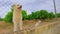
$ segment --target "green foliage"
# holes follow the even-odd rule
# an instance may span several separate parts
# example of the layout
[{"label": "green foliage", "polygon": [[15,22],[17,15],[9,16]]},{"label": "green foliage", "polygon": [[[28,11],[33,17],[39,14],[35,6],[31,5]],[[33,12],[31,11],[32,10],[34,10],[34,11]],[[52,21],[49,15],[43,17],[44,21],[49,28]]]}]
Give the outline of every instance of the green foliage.
[{"label": "green foliage", "polygon": [[39,19],[39,15],[40,13],[39,12],[41,11],[36,11],[33,16],[35,20],[36,19]]},{"label": "green foliage", "polygon": [[3,18],[0,17],[0,21],[3,21]]},{"label": "green foliage", "polygon": [[[55,14],[52,12],[50,12],[50,13],[45,10],[41,10],[39,11],[33,12],[29,15],[28,16],[28,20],[39,19],[43,20],[46,19],[50,19],[55,18]],[[60,16],[60,14],[57,15]]]},{"label": "green foliage", "polygon": [[[47,10],[41,10],[34,12],[30,13],[32,14],[27,15],[27,12],[24,10],[22,10],[22,19],[25,20],[29,20],[38,19],[45,20],[43,19],[48,19],[49,18],[50,19],[55,18],[55,14],[52,12],[48,13]],[[12,7],[10,12],[8,12],[4,19],[5,22],[12,22],[13,12],[13,7]],[[60,17],[60,13],[58,13],[57,16]],[[0,19],[1,21],[1,17]]]},{"label": "green foliage", "polygon": [[[4,19],[5,22],[12,22],[13,14],[13,9],[11,9],[11,11],[7,13],[7,14]],[[25,10],[22,10],[22,19],[25,20],[26,20],[27,16],[27,14]]]},{"label": "green foliage", "polygon": [[32,14],[28,15],[28,20],[38,19],[39,13],[37,10],[36,12],[32,12]]},{"label": "green foliage", "polygon": [[25,10],[22,10],[22,19],[25,20],[27,19],[27,14]]},{"label": "green foliage", "polygon": [[33,20],[33,15],[32,14],[28,15],[28,19],[27,17],[28,20]]},{"label": "green foliage", "polygon": [[39,14],[39,18],[42,19],[47,19],[48,17],[48,12],[45,10],[40,10]]},{"label": "green foliage", "polygon": [[5,16],[4,21],[7,22],[12,22],[12,18],[14,16],[11,14],[13,14],[12,10],[11,12],[7,12],[9,13]]},{"label": "green foliage", "polygon": [[48,12],[45,10],[39,10],[41,11],[32,12],[32,14],[28,15],[28,19],[30,20],[35,19],[47,19],[48,17]]},{"label": "green foliage", "polygon": [[52,12],[48,14],[48,18],[50,19],[55,18],[55,14]]},{"label": "green foliage", "polygon": [[59,14],[58,12],[57,17],[60,17],[60,13]]},{"label": "green foliage", "polygon": [[4,19],[5,22],[9,22],[12,23],[13,13],[13,7],[12,5],[11,11],[8,12]]}]

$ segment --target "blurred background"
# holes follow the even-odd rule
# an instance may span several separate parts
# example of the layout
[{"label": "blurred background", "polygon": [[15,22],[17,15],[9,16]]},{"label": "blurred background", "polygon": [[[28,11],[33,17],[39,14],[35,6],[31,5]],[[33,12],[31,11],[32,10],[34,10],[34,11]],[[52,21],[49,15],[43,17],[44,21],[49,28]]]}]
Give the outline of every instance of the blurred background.
[{"label": "blurred background", "polygon": [[[26,10],[27,14],[31,14],[33,12],[40,10],[47,10],[49,12],[54,12],[55,14],[54,9],[54,5],[53,0],[0,0],[0,17],[3,18],[4,18],[7,13],[11,10],[11,6],[16,3],[18,3],[22,5],[23,6],[22,9],[25,10]],[[55,0],[57,13],[60,13],[60,0]]]},{"label": "blurred background", "polygon": [[[35,29],[33,29],[36,23],[37,23],[38,26],[40,26],[44,25],[44,26],[43,29],[41,28],[40,30],[43,30],[43,31],[42,34],[44,32],[44,33],[45,34],[45,32],[46,32],[49,31],[50,33],[49,34],[52,32],[50,31],[52,30],[53,30],[53,33],[56,34],[57,30],[59,33],[60,34],[60,0],[0,0],[0,34],[11,33],[12,34],[13,26],[13,19],[12,21],[13,13],[13,6],[12,5],[16,3],[23,5],[22,6],[22,18],[24,25],[23,23],[23,28],[26,29],[28,29],[27,33],[29,30],[29,28],[34,30]],[[47,31],[44,31],[44,30],[44,28],[46,29]],[[45,26],[47,23],[49,25]],[[50,29],[50,28],[54,28],[52,29],[51,30]],[[47,29],[45,28],[46,27],[49,29]],[[39,29],[38,27],[38,31],[39,31]],[[52,27],[51,25],[52,23]],[[56,25],[56,29],[55,27]],[[58,19],[55,19],[56,18]],[[40,21],[41,21],[41,22],[40,23]],[[57,25],[58,25],[58,26],[57,27]],[[32,30],[31,31],[33,32]],[[29,33],[30,33],[30,32],[29,31]],[[34,33],[35,33],[36,32],[34,32]],[[39,32],[39,33],[40,33],[41,32]]]}]

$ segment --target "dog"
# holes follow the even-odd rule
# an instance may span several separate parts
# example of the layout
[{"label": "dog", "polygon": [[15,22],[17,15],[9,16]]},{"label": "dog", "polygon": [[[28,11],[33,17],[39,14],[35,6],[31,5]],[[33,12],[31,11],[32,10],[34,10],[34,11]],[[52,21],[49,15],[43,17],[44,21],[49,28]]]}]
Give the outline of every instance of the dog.
[{"label": "dog", "polygon": [[22,5],[18,4],[14,4],[13,7],[13,20],[14,28],[14,32],[20,30],[22,30],[23,29],[22,24],[23,24],[22,21]]}]

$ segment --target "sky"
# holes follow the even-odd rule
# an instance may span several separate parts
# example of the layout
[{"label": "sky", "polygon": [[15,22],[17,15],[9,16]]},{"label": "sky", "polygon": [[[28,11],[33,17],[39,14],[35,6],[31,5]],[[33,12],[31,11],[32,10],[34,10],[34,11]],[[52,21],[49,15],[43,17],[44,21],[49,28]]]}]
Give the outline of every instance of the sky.
[{"label": "sky", "polygon": [[[22,9],[27,11],[27,14],[32,14],[30,13],[38,10],[42,10],[42,9],[46,10],[50,12],[54,12],[54,9],[53,0],[0,0],[0,17],[4,18],[6,14],[10,11],[11,6],[16,3],[17,3],[22,5]],[[60,0],[54,0],[56,1],[56,5],[57,13],[59,13],[60,11]]]}]

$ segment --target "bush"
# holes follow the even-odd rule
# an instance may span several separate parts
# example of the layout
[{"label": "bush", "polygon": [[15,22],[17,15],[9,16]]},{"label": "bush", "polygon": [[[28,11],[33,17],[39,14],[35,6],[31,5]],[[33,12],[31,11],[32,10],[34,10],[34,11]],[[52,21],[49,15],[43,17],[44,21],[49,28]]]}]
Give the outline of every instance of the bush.
[{"label": "bush", "polygon": [[39,10],[41,11],[32,12],[32,14],[28,15],[28,19],[30,20],[35,19],[47,19],[48,17],[48,12],[45,10]]},{"label": "bush", "polygon": [[58,12],[57,17],[60,17],[60,13],[59,14]]},{"label": "bush", "polygon": [[4,19],[5,22],[9,22],[12,23],[13,13],[13,7],[12,5],[11,11],[8,12]]},{"label": "bush", "polygon": [[33,20],[33,15],[31,14],[29,15],[28,15],[27,19],[29,20]]},{"label": "bush", "polygon": [[3,18],[0,17],[0,21],[3,21]]},{"label": "bush", "polygon": [[22,19],[25,20],[27,19],[27,14],[25,10],[22,10]]},{"label": "bush", "polygon": [[39,11],[35,11],[37,12],[33,12],[29,15],[28,16],[28,20],[38,19],[39,15]]},{"label": "bush", "polygon": [[41,11],[36,11],[33,15],[34,19],[39,19],[39,12]]},{"label": "bush", "polygon": [[39,15],[39,19],[43,19],[43,20],[48,18],[48,12],[45,10],[40,10]]},{"label": "bush", "polygon": [[[22,10],[22,20],[28,20],[39,19],[44,20],[45,19],[49,19],[47,18],[51,19],[55,17],[55,14],[53,12],[49,13],[48,14],[47,10],[41,10],[34,12],[30,13],[32,14],[27,15],[27,12],[24,10]],[[7,13],[7,14],[4,19],[5,22],[12,22],[13,12],[13,6],[11,10],[11,11]],[[60,17],[60,13],[56,15],[58,16],[59,17]]]},{"label": "bush", "polygon": [[[8,12],[4,19],[5,22],[12,22],[13,15],[13,11],[9,11],[11,12]],[[27,16],[27,14],[25,10],[22,10],[22,16],[23,18],[21,19],[26,20]]]},{"label": "bush", "polygon": [[55,14],[52,12],[51,11],[48,15],[49,20],[50,19],[55,18]]},{"label": "bush", "polygon": [[12,22],[12,18],[14,16],[11,14],[13,14],[12,10],[11,12],[7,12],[9,13],[5,16],[4,21],[7,22]]}]

